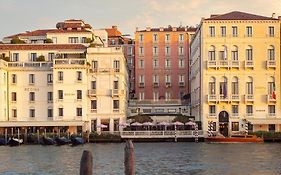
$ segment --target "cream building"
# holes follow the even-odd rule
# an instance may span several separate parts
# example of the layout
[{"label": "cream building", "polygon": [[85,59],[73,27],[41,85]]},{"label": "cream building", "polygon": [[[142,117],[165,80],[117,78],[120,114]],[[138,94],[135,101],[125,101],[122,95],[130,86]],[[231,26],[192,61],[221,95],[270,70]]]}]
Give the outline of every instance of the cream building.
[{"label": "cream building", "polygon": [[207,131],[209,126],[208,122],[213,122],[213,130],[221,133],[224,135],[230,135],[235,132],[244,131],[248,129],[254,131],[262,130],[265,131],[281,131],[280,99],[280,22],[281,18],[277,19],[273,17],[265,17],[236,11],[220,15],[212,15],[210,18],[202,19],[195,36],[191,44],[190,61],[191,106],[191,112],[202,124],[203,130]]}]

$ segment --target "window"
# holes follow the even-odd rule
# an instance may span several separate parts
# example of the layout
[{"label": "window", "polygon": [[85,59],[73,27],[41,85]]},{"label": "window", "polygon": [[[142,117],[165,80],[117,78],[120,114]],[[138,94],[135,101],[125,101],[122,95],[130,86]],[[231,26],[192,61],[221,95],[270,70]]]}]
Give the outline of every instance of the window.
[{"label": "window", "polygon": [[94,80],[95,81],[91,81],[91,89],[96,89],[96,81]]},{"label": "window", "polygon": [[12,60],[10,61],[17,62],[19,61],[19,53],[13,53],[12,58]]},{"label": "window", "polygon": [[115,72],[119,72],[120,70],[120,61],[118,60],[114,60],[113,65],[113,69],[114,67]]},{"label": "window", "polygon": [[208,56],[210,61],[214,61],[216,59],[215,56],[215,47],[213,46],[211,46],[209,51]]},{"label": "window", "polygon": [[145,60],[141,59],[139,61],[139,68],[143,69],[144,67],[144,61]]},{"label": "window", "polygon": [[82,109],[83,108],[80,107],[76,108],[76,116],[82,116]]},{"label": "window", "polygon": [[179,51],[178,49],[179,54],[178,52],[179,55],[184,55],[184,51],[183,46],[179,46]]},{"label": "window", "polygon": [[35,75],[33,74],[29,74],[29,84],[34,84],[35,82]]},{"label": "window", "polygon": [[222,51],[219,51],[219,59],[222,60],[226,60],[227,58],[227,53],[226,49]]},{"label": "window", "polygon": [[185,82],[185,78],[184,75],[179,75],[179,83],[184,83]]},{"label": "window", "polygon": [[77,71],[76,73],[77,81],[82,81],[82,72],[81,71]]},{"label": "window", "polygon": [[215,95],[216,94],[215,81],[211,81],[213,82],[209,82],[209,94],[211,95]]},{"label": "window", "polygon": [[171,93],[170,92],[166,92],[165,95],[165,100],[170,100],[171,98]]},{"label": "window", "polygon": [[269,132],[275,132],[275,124],[269,124],[268,127]]},{"label": "window", "polygon": [[29,92],[29,100],[30,102],[34,102],[35,100],[35,92]]},{"label": "window", "polygon": [[51,61],[49,62],[53,61],[54,57],[55,59],[55,54],[53,53],[48,53],[48,61]]},{"label": "window", "polygon": [[238,31],[237,26],[232,26],[232,35],[233,37],[237,37],[238,35]]},{"label": "window", "polygon": [[270,37],[274,37],[275,33],[274,28],[273,26],[269,26],[269,32],[268,30],[269,34]]},{"label": "window", "polygon": [[17,116],[17,109],[12,109],[12,117],[16,118]]},{"label": "window", "polygon": [[158,35],[157,34],[153,34],[153,42],[157,42],[158,40]]},{"label": "window", "polygon": [[159,93],[157,92],[153,92],[153,99],[154,101],[158,101],[159,97]]},{"label": "window", "polygon": [[64,111],[62,107],[61,107],[58,109],[59,115],[61,118],[64,114],[63,115]]},{"label": "window", "polygon": [[17,100],[17,96],[16,92],[12,92],[11,95],[12,100],[11,98],[12,102],[16,102]]},{"label": "window", "polygon": [[37,54],[35,53],[31,53],[31,61],[36,61],[37,57]]},{"label": "window", "polygon": [[128,47],[127,53],[128,55],[132,55],[133,53],[133,47]]},{"label": "window", "polygon": [[246,115],[248,116],[252,116],[253,114],[253,105],[246,105]]},{"label": "window", "polygon": [[158,68],[159,64],[158,63],[158,59],[153,59],[153,68]]},{"label": "window", "polygon": [[53,82],[53,74],[47,74],[47,82],[48,84],[52,84]]},{"label": "window", "polygon": [[228,93],[227,89],[228,85],[227,87],[227,81],[225,77],[223,81],[224,82],[220,82],[220,95],[224,97],[222,98],[227,98],[227,91]]},{"label": "window", "polygon": [[91,110],[96,110],[97,108],[97,100],[91,100]]},{"label": "window", "polygon": [[58,81],[63,81],[63,72],[62,71],[58,71]]},{"label": "window", "polygon": [[139,37],[140,42],[143,42],[144,38],[143,34],[140,34]]},{"label": "window", "polygon": [[233,61],[237,61],[238,59],[238,49],[236,45],[233,50],[231,52],[231,58]]},{"label": "window", "polygon": [[275,116],[275,105],[268,105],[268,110],[269,116]]},{"label": "window", "polygon": [[169,75],[165,75],[165,82],[167,83],[171,83],[171,76]]},{"label": "window", "polygon": [[238,95],[239,93],[238,79],[237,77],[234,77],[232,83],[232,88],[231,86],[232,90],[232,94],[234,95]]},{"label": "window", "polygon": [[94,71],[95,73],[97,71],[98,67],[98,61],[92,61],[92,68]]},{"label": "window", "polygon": [[157,75],[153,75],[153,83],[159,83],[159,76]]},{"label": "window", "polygon": [[118,81],[114,81],[113,83],[113,87],[116,91],[118,88]]},{"label": "window", "polygon": [[239,111],[238,110],[238,105],[232,105],[232,116],[238,116]]},{"label": "window", "polygon": [[114,39],[111,40],[111,45],[115,45],[116,43]]},{"label": "window", "polygon": [[246,51],[246,60],[253,60],[253,52],[252,48],[247,48]]},{"label": "window", "polygon": [[145,93],[144,92],[140,92],[139,95],[139,100],[144,100],[145,96]]},{"label": "window", "polygon": [[63,90],[58,90],[58,99],[61,100],[63,99]]},{"label": "window", "polygon": [[179,59],[179,68],[185,68],[184,59]]},{"label": "window", "polygon": [[48,108],[47,113],[48,111],[48,117],[53,117],[53,109],[52,108]]},{"label": "window", "polygon": [[215,37],[215,27],[213,26],[209,26],[209,36],[211,37]]},{"label": "window", "polygon": [[253,94],[253,82],[246,82],[246,93],[249,94]]},{"label": "window", "polygon": [[165,59],[165,68],[170,68],[171,66],[171,60],[169,59]]},{"label": "window", "polygon": [[47,98],[48,102],[52,102],[53,100],[53,92],[47,92]]},{"label": "window", "polygon": [[82,100],[82,90],[77,90],[77,100]]},{"label": "window", "polygon": [[239,131],[239,122],[232,122],[232,131]]},{"label": "window", "polygon": [[169,42],[170,40],[170,34],[166,34],[165,37],[165,42]]},{"label": "window", "polygon": [[158,55],[158,47],[154,46],[153,49],[153,54],[154,56]]},{"label": "window", "polygon": [[87,38],[86,37],[82,37],[81,39],[81,43],[86,43],[87,42]]},{"label": "window", "polygon": [[271,46],[270,47],[268,50],[268,60],[275,60],[275,53],[274,48],[275,47]]},{"label": "window", "polygon": [[17,82],[17,78],[16,74],[12,74],[12,84],[16,84]]},{"label": "window", "polygon": [[113,109],[119,109],[119,100],[113,100]]},{"label": "window", "polygon": [[166,46],[165,51],[165,55],[170,55],[170,47],[168,46]]},{"label": "window", "polygon": [[139,54],[142,55],[144,54],[144,48],[143,47],[139,47]]},{"label": "window", "polygon": [[68,43],[78,43],[78,37],[69,37],[68,39]]},{"label": "window", "polygon": [[29,109],[29,117],[30,117],[34,118],[35,116],[35,109]]},{"label": "window", "polygon": [[140,75],[139,77],[139,81],[140,83],[144,83],[144,77],[145,79],[144,75]]},{"label": "window", "polygon": [[57,37],[52,37],[52,40],[55,45],[57,42]]},{"label": "window", "polygon": [[270,80],[273,82],[268,82],[268,94],[272,95],[275,90],[275,84],[274,80]]},{"label": "window", "polygon": [[246,29],[246,36],[248,37],[252,37],[252,27],[251,26],[247,26]]},{"label": "window", "polygon": [[221,26],[221,35],[222,37],[226,37],[226,26]]},{"label": "window", "polygon": [[179,34],[179,42],[183,42],[184,40],[184,34]]}]

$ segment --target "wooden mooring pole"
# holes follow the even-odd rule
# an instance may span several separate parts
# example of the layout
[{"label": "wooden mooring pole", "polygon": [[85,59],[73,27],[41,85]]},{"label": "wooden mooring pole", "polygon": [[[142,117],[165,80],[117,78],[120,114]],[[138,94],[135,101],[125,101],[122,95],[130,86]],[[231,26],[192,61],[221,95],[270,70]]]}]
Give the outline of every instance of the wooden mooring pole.
[{"label": "wooden mooring pole", "polygon": [[92,153],[90,151],[86,150],[84,150],[84,151],[81,158],[80,165],[80,175],[92,175],[93,173],[92,174],[93,168],[93,160]]},{"label": "wooden mooring pole", "polygon": [[134,147],[132,141],[133,140],[127,140],[125,145],[124,152],[124,161],[125,171],[125,175],[135,175],[135,162],[134,151]]}]

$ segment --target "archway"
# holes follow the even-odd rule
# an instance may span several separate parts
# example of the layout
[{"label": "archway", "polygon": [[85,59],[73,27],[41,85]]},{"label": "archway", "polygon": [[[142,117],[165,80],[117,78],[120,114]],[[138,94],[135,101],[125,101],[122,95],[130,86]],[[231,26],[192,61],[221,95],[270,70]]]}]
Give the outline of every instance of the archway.
[{"label": "archway", "polygon": [[229,115],[227,111],[221,111],[219,114],[219,132],[226,137],[228,137],[229,120]]}]

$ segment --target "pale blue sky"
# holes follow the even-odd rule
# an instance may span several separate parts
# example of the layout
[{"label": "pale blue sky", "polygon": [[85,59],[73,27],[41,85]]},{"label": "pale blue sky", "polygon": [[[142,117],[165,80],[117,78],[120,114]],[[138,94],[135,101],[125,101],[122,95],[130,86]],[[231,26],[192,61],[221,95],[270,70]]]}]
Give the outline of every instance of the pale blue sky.
[{"label": "pale blue sky", "polygon": [[129,34],[133,35],[136,27],[143,29],[147,26],[155,27],[172,25],[173,26],[185,25],[194,26],[200,22],[201,17],[209,17],[210,14],[216,14],[225,13],[236,10],[267,16],[270,16],[274,12],[281,17],[281,0],[118,0],[33,0],[0,0],[0,19],[1,23],[0,32],[0,41],[5,36],[22,32],[29,30],[55,28],[56,23],[68,19],[82,19],[87,23],[91,24],[95,29],[109,27],[116,24],[123,34]]}]

